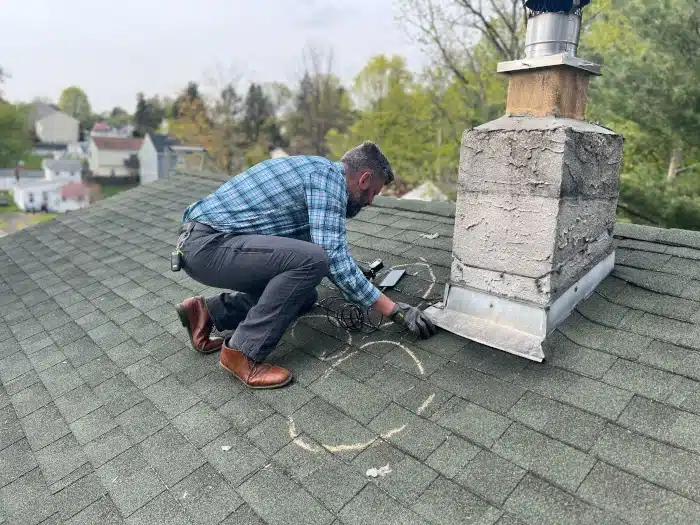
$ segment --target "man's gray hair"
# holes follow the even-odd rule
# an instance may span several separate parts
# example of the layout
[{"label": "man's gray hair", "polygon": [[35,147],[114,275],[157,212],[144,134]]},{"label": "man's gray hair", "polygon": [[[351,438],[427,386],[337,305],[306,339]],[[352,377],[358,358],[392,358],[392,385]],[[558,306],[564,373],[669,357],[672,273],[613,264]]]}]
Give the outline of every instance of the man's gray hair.
[{"label": "man's gray hair", "polygon": [[368,170],[374,175],[380,176],[386,186],[394,181],[394,174],[390,164],[387,158],[376,144],[370,141],[364,141],[363,143],[349,150],[342,156],[341,161],[351,173],[357,173],[363,170]]}]

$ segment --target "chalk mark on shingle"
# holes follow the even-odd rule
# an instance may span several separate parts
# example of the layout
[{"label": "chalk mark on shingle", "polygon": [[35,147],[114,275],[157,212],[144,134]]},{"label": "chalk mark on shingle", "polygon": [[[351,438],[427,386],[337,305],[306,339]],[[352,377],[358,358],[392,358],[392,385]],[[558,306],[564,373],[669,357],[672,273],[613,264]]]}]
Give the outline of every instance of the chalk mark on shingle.
[{"label": "chalk mark on shingle", "polygon": [[422,405],[418,408],[417,413],[420,414],[432,403],[436,395],[437,394],[433,393],[422,403]]},{"label": "chalk mark on shingle", "polygon": [[[366,442],[361,443],[330,445],[321,443],[320,446],[330,452],[342,452],[360,450],[367,448],[380,438],[384,439],[388,439],[396,434],[401,432],[406,428],[406,424],[388,431]],[[308,451],[315,453],[320,452],[319,448],[307,443],[300,437],[295,425],[293,418],[288,416],[289,434],[295,444]]]},{"label": "chalk mark on shingle", "polygon": [[389,340],[383,340],[379,341],[374,341],[366,343],[359,348],[363,349],[369,346],[379,344],[391,344],[399,347],[403,350],[412,358],[416,365],[421,375],[425,375],[423,364],[412,351],[402,344],[398,342]]},{"label": "chalk mark on shingle", "polygon": [[[422,298],[427,300],[435,285],[437,281],[436,277],[430,264],[426,262],[415,262],[417,263],[412,263],[396,265],[391,267],[390,270],[405,268],[411,266],[421,266],[426,267],[430,275],[431,280],[430,284],[424,293]],[[420,270],[415,273],[410,275],[415,276],[423,270]]]}]

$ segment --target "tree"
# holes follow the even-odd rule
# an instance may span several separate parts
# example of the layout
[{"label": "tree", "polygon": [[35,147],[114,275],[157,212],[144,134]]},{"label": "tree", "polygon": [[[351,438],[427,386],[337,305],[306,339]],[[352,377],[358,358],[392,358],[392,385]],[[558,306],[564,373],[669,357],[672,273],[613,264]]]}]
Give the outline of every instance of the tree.
[{"label": "tree", "polygon": [[154,132],[159,126],[165,115],[165,110],[158,97],[153,97],[149,99],[145,98],[143,93],[138,93],[136,109],[134,115],[135,134],[142,137],[149,132]]},{"label": "tree", "polygon": [[11,167],[16,166],[18,162],[25,159],[31,151],[31,145],[26,128],[26,119],[24,114],[15,105],[4,102],[0,102],[0,166],[7,167]]},{"label": "tree", "polygon": [[213,103],[212,116],[213,150],[216,161],[228,174],[232,174],[240,168],[242,160],[241,152],[244,148],[245,141],[241,123],[241,115],[243,111],[243,102],[232,83],[227,83],[220,92],[218,99]]},{"label": "tree", "polygon": [[408,71],[402,57],[388,57],[380,55],[372,58],[362,71],[355,77],[353,94],[362,104],[355,121],[344,135],[334,130],[329,133],[328,142],[335,157],[341,156],[343,152],[364,140],[372,140],[378,143],[390,160],[397,176],[397,185],[412,184],[426,180],[439,178],[436,161],[442,158],[444,146],[439,115],[435,110],[428,89],[414,81],[413,75]]},{"label": "tree", "polygon": [[87,96],[83,90],[77,86],[70,86],[61,92],[58,105],[61,110],[79,120],[83,128],[91,127],[92,110]]},{"label": "tree", "polygon": [[120,107],[116,106],[105,116],[110,125],[120,127],[129,124],[132,120],[132,118],[127,111]]},{"label": "tree", "polygon": [[268,120],[274,116],[274,109],[271,103],[263,91],[262,86],[253,82],[249,87],[245,100],[245,107],[242,126],[247,139],[250,144],[256,143],[260,137],[261,132]]},{"label": "tree", "polygon": [[178,103],[178,118],[174,120],[170,123],[170,132],[184,143],[188,144],[201,146],[214,153],[216,149],[215,144],[214,123],[210,117],[209,111],[204,102],[200,97],[182,97]]},{"label": "tree", "polygon": [[465,85],[469,85],[470,81],[464,73],[468,71],[483,71],[481,60],[474,52],[476,44],[481,42],[488,48],[489,54],[495,55],[497,61],[514,60],[522,57],[524,46],[525,9],[523,0],[489,0],[485,2],[478,0],[400,0],[401,13],[399,18],[410,35],[423,46],[436,64],[443,66]]},{"label": "tree", "polygon": [[332,71],[333,57],[331,52],[326,53],[310,48],[305,55],[305,70],[293,99],[293,109],[287,117],[285,123],[288,129],[292,149],[298,152],[325,156],[328,152],[326,137],[331,128],[343,133],[351,123],[352,117],[349,94]]},{"label": "tree", "polygon": [[668,180],[673,180],[682,165],[683,156],[690,160],[698,153],[700,130],[700,73],[700,5],[696,0],[667,0],[656,2],[633,0],[619,3],[606,0],[606,8],[592,25],[584,41],[593,51],[593,58],[605,62],[604,75],[592,84],[591,97],[593,101],[591,115],[603,121],[611,122],[623,120],[630,122],[654,139],[656,155],[662,159]]},{"label": "tree", "polygon": [[179,96],[174,100],[172,107],[172,118],[178,118],[180,115],[182,105],[191,105],[194,100],[202,100],[198,83],[191,81]]},{"label": "tree", "polygon": [[596,4],[598,11],[582,36],[581,48],[585,50],[586,58],[603,63],[603,75],[591,82],[590,95],[587,118],[612,128],[625,135],[625,158],[621,181],[619,212],[624,219],[661,226],[700,229],[700,143],[697,138],[700,130],[700,56],[700,6],[694,0],[666,0],[658,2],[600,0]]}]

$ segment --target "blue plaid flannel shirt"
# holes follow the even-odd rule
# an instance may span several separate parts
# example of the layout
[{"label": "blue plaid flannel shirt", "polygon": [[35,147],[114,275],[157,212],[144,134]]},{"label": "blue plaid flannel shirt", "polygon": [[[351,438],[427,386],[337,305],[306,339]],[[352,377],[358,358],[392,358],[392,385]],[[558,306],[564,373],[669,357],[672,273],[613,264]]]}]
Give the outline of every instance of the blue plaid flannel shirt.
[{"label": "blue plaid flannel shirt", "polygon": [[316,243],[324,248],[329,260],[330,278],[348,300],[368,308],[380,297],[380,292],[364,275],[350,255],[346,238],[346,208],[349,194],[342,163],[315,156],[290,156],[263,161],[231,179],[213,193],[191,205],[185,211],[181,221],[198,221],[221,231],[289,237]]}]

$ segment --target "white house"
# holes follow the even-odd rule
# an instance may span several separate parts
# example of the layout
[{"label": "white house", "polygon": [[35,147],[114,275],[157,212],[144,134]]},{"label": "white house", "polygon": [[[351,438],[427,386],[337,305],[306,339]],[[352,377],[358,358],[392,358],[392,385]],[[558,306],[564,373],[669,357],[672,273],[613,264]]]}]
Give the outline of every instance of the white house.
[{"label": "white house", "polygon": [[146,184],[166,176],[172,168],[174,168],[177,161],[173,152],[170,147],[179,143],[176,139],[171,139],[165,135],[154,133],[147,133],[138,154],[139,161],[140,179],[141,184]]},{"label": "white house", "polygon": [[81,182],[48,181],[32,182],[28,184],[21,184],[13,189],[13,198],[18,208],[25,211],[34,212],[45,211],[62,213],[83,208],[89,206],[89,188]]},{"label": "white house", "polygon": [[78,182],[81,180],[81,173],[82,165],[79,160],[65,159],[46,159],[41,163],[44,170],[44,178],[49,181]]},{"label": "white house", "polygon": [[40,142],[51,144],[68,144],[77,142],[79,139],[79,121],[64,112],[56,110],[36,120],[34,126],[36,135]]},{"label": "white house", "polygon": [[141,147],[143,140],[139,138],[105,137],[99,136],[91,136],[90,140],[89,157],[89,166],[94,176],[103,177],[126,177],[132,174],[135,168],[129,166],[127,161],[133,156],[136,158]]},{"label": "white house", "polygon": [[180,144],[178,140],[170,138],[166,135],[154,133],[147,133],[138,155],[140,170],[140,184],[146,184],[167,176],[174,168],[184,166],[189,162],[198,162],[201,167],[206,156],[206,148],[199,146],[189,146]]},{"label": "white house", "polygon": [[118,127],[112,126],[106,122],[96,122],[93,127],[90,133],[91,136],[115,137],[132,138],[135,128],[132,124],[128,124]]},{"label": "white house", "polygon": [[279,147],[272,149],[270,153],[270,158],[279,158],[288,156],[288,153],[283,149]]},{"label": "white house", "polygon": [[447,201],[448,199],[445,193],[436,185],[430,181],[425,182],[402,196],[401,199],[410,200],[435,201]]}]

